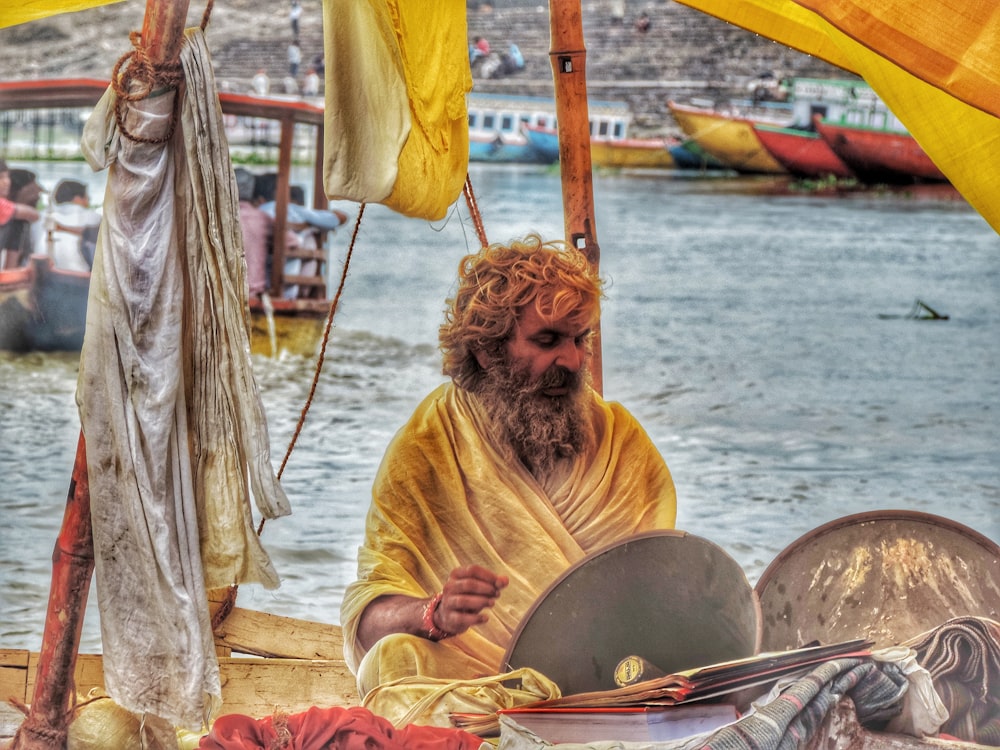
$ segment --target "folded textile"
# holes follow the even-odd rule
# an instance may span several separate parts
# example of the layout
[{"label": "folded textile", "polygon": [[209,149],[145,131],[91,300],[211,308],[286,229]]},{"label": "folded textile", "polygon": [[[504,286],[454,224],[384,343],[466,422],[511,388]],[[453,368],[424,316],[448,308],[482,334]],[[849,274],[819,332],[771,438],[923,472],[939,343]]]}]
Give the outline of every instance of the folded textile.
[{"label": "folded textile", "polygon": [[[260,719],[240,714],[232,714],[219,717],[214,724],[210,733],[201,739],[198,750],[325,750],[332,747],[364,747],[373,750],[477,750],[484,744],[480,738],[458,729],[413,725],[397,729],[387,720],[362,707],[333,707],[325,709],[314,707],[304,712],[290,715],[277,715]],[[362,742],[348,742],[349,735],[356,735]]]},{"label": "folded textile", "polygon": [[827,714],[843,696],[849,696],[854,702],[859,722],[863,725],[879,724],[891,718],[900,711],[908,684],[901,670],[891,662],[879,663],[867,658],[843,658],[824,663],[793,683],[776,698],[733,724],[719,730],[706,741],[703,747],[715,750],[790,750],[804,745],[813,736]]},{"label": "folded textile", "polygon": [[935,688],[951,715],[940,730],[962,740],[1000,747],[1000,623],[983,617],[966,616],[951,619],[939,626],[912,639],[905,644],[916,651],[918,662],[930,673]]}]

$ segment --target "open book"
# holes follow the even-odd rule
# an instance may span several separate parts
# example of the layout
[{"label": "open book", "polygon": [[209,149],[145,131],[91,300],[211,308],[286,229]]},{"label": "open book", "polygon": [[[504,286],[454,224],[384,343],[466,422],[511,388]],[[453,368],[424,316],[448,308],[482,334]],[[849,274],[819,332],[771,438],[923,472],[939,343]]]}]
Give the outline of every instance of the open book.
[{"label": "open book", "polygon": [[869,655],[872,643],[862,638],[833,644],[806,647],[780,652],[768,652],[745,658],[687,670],[610,690],[574,694],[529,704],[533,707],[551,707],[564,706],[581,707],[673,705],[707,699],[739,691],[753,686],[765,684],[832,659],[844,656]]},{"label": "open book", "polygon": [[[778,652],[771,652],[683,671],[609,690],[573,694],[527,704],[517,710],[566,708],[587,709],[670,707],[704,701],[773,682],[781,678],[807,670],[821,663],[840,657],[869,656],[872,642],[861,638],[833,644],[812,646]],[[454,725],[474,733],[486,735],[498,731],[498,714],[481,714],[455,713],[450,716]]]}]

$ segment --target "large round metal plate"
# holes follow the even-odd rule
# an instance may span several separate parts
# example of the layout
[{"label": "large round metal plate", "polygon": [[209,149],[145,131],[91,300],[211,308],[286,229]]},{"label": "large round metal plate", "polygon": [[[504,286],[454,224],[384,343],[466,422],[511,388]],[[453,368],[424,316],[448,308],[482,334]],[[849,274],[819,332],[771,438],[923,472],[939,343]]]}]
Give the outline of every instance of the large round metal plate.
[{"label": "large round metal plate", "polygon": [[816,640],[827,643],[867,637],[878,647],[892,646],[938,626],[953,617],[967,615],[997,618],[1000,613],[1000,547],[981,534],[948,519],[912,511],[884,510],[851,515],[816,528],[791,544],[769,565],[756,584],[762,619],[762,651],[772,651],[795,647]]},{"label": "large round metal plate", "polygon": [[680,531],[663,531],[635,536],[592,554],[569,569],[538,599],[520,623],[504,658],[508,669],[532,667],[556,682],[564,695],[615,688],[614,671],[619,662],[627,656],[638,655],[667,673],[755,655],[760,638],[759,609],[754,592],[739,564],[719,547],[703,539]]}]

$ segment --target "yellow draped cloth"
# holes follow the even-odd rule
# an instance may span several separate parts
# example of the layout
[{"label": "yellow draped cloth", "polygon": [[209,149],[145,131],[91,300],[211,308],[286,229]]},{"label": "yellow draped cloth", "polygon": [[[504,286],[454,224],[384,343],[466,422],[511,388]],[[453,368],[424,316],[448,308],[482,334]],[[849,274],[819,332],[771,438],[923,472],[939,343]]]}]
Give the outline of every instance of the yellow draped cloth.
[{"label": "yellow draped cloth", "polygon": [[466,94],[473,88],[467,49],[466,4],[461,0],[327,0],[323,3],[326,68],[326,112],[324,162],[325,189],[328,197],[381,203],[404,215],[431,220],[441,219],[461,193],[466,177],[469,153]]},{"label": "yellow draped cloth", "polygon": [[[594,393],[590,407],[598,430],[596,448],[546,487],[521,466],[508,463],[492,442],[484,413],[472,395],[449,383],[430,393],[391,442],[376,477],[364,543],[359,552],[358,579],[347,588],[341,612],[347,663],[358,676],[361,693],[416,671],[431,678],[466,679],[499,673],[506,648],[524,614],[555,578],[587,554],[620,539],[649,530],[672,528],[676,517],[675,489],[667,465],[641,426],[619,403],[607,402]],[[388,636],[367,655],[357,640],[358,621],[365,607],[379,596],[398,594],[426,598],[441,589],[453,567],[476,564],[511,578],[485,624],[438,643],[410,636]],[[381,647],[391,640],[407,642],[397,647]]]},{"label": "yellow draped cloth", "polygon": [[42,2],[38,0],[4,0],[0,5],[0,28],[16,25],[63,13],[79,11],[98,6],[111,4],[122,0],[46,0]]},{"label": "yellow draped cloth", "polygon": [[969,2],[965,0],[677,0],[695,8],[863,76],[952,183],[994,229],[1000,232],[1000,158],[1000,67],[1000,6],[993,2]]}]

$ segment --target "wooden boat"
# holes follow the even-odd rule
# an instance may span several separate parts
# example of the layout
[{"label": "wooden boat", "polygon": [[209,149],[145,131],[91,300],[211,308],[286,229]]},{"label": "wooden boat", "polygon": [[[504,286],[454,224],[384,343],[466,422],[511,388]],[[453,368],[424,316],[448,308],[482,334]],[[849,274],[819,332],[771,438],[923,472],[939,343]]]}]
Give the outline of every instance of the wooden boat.
[{"label": "wooden boat", "polygon": [[480,162],[546,164],[555,162],[559,156],[542,153],[534,148],[525,135],[523,128],[527,125],[543,127],[555,123],[555,103],[548,98],[494,94],[481,94],[473,92],[467,96],[470,148],[469,161]]},{"label": "wooden boat", "polygon": [[[550,98],[496,94],[473,93],[467,96],[470,143],[470,161],[551,164],[559,160],[556,108],[555,101]],[[595,165],[610,167],[669,167],[673,164],[664,139],[629,139],[626,133],[632,117],[625,102],[593,101],[589,103],[592,159]]]},{"label": "wooden boat", "polygon": [[[277,123],[279,135],[278,151],[274,258],[269,302],[255,296],[250,301],[253,352],[272,356],[282,351],[302,355],[314,355],[321,339],[330,307],[323,269],[310,276],[285,276],[283,259],[298,257],[323,261],[326,257],[313,251],[287,251],[285,245],[290,174],[296,129],[301,126],[313,129],[314,172],[312,190],[314,208],[327,208],[322,187],[323,108],[294,97],[265,97],[221,91],[219,97],[223,112],[234,118],[255,118]],[[48,79],[0,82],[0,110],[92,108],[108,88],[108,81],[96,79]],[[69,320],[48,317],[47,300],[57,295],[38,289],[30,301],[23,291],[16,299],[24,300],[23,314],[19,317],[21,332],[9,334],[11,345],[6,344],[7,337],[0,335],[0,348],[78,350],[82,343],[82,329],[68,333]],[[85,321],[87,278],[73,277],[36,257],[33,262],[33,283],[58,284],[65,296],[58,302],[59,310],[73,310],[67,316]],[[310,298],[285,299],[281,293],[287,284],[316,290]],[[19,283],[12,276],[0,289]],[[43,321],[60,320],[57,330],[52,328],[53,323]]]},{"label": "wooden boat", "polygon": [[676,167],[680,169],[705,170],[723,170],[728,168],[722,162],[706,152],[694,139],[688,138],[672,144],[668,147]]},{"label": "wooden boat", "polygon": [[752,123],[754,133],[770,154],[793,176],[808,179],[821,179],[829,177],[848,178],[853,176],[853,172],[834,152],[827,142],[815,132],[794,128],[787,128],[759,123]]},{"label": "wooden boat", "polygon": [[[651,138],[643,139],[618,136],[598,135],[591,133],[590,144],[592,165],[599,168],[617,169],[626,168],[670,168],[676,165],[669,149],[670,141],[665,138]],[[529,143],[540,153],[553,156],[557,161],[559,154],[559,145],[558,132],[556,128],[525,125],[524,132]]]},{"label": "wooden boat", "polygon": [[904,184],[919,182],[946,182],[947,178],[911,135],[904,130],[858,126],[834,122],[817,117],[815,123],[819,135],[851,170],[862,180],[869,183]]},{"label": "wooden boat", "polygon": [[786,81],[787,100],[779,102],[731,102],[722,109],[708,106],[686,107],[671,102],[671,110],[681,127],[704,149],[732,168],[751,173],[786,173],[797,177],[850,176],[847,168],[822,140],[814,135],[813,117],[891,117],[888,107],[865,82],[854,78],[834,79],[802,78]]},{"label": "wooden boat", "polygon": [[[256,716],[272,715],[276,703],[287,713],[316,704],[355,705],[358,700],[351,678],[344,673],[342,660],[330,654],[338,653],[336,628],[321,628],[317,635],[302,637],[303,623],[244,613],[236,609],[216,629],[217,645],[280,658],[223,660],[225,710],[243,712]],[[65,726],[66,694],[57,692],[60,669],[76,676],[78,689],[100,684],[97,672],[85,673],[95,665],[90,659],[77,659],[74,643],[45,644],[42,657],[22,652],[0,652],[0,685],[32,704],[32,711],[49,709],[57,722]],[[566,236],[597,266],[599,251],[594,227],[590,148],[570,149],[562,167],[566,215]],[[564,71],[585,70],[579,0],[554,1],[552,9],[553,45]],[[589,138],[586,111],[584,79],[556,76],[557,104],[561,137],[580,146]],[[871,749],[925,747],[929,744],[908,738],[883,737],[863,730],[827,728],[816,746],[858,747]],[[63,531],[71,545],[79,508],[71,505],[85,498],[87,491],[86,464],[78,454]],[[51,621],[73,628],[82,612],[65,609],[66,602],[54,597],[50,602]],[[598,366],[594,386],[600,389],[600,371]],[[89,571],[81,589],[85,600]],[[933,747],[947,747],[949,743],[935,743]]]},{"label": "wooden boat", "polygon": [[0,270],[0,350],[23,352],[28,351],[78,351],[82,346],[85,327],[90,274],[56,268],[51,258],[45,254],[32,256],[25,267]]},{"label": "wooden boat", "polygon": [[[671,101],[667,104],[679,127],[706,152],[727,167],[742,173],[782,175],[788,174],[786,168],[771,155],[760,141],[754,131],[753,125],[757,120],[738,114],[727,114],[708,107],[691,106]],[[772,121],[778,124],[790,125],[792,121],[791,109],[787,109],[784,116]]]}]

